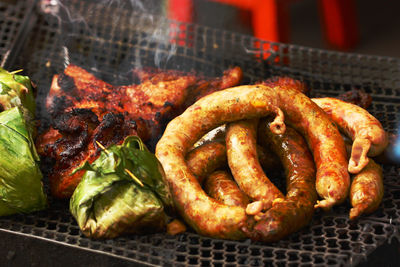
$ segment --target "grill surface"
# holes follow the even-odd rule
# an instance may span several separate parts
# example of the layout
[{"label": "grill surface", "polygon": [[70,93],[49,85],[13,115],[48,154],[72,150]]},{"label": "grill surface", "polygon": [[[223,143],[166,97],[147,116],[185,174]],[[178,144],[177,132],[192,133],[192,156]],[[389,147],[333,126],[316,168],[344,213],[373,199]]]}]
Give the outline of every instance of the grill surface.
[{"label": "grill surface", "polygon": [[30,19],[34,4],[35,0],[23,0],[19,1],[15,0],[0,0],[0,66],[4,66],[8,57],[12,57],[9,52],[18,52],[20,46],[18,42],[23,36],[25,29],[29,28],[27,24]]},{"label": "grill surface", "polygon": [[[392,58],[337,53],[297,46],[262,42],[251,37],[199,26],[176,23],[141,12],[132,12],[129,4],[109,5],[105,6],[90,2],[77,0],[68,2],[69,13],[64,8],[50,7],[46,11],[57,15],[42,12],[38,14],[38,21],[13,69],[22,68],[38,85],[39,116],[45,117],[45,112],[39,107],[47,93],[53,75],[62,71],[67,64],[73,63],[87,69],[108,82],[122,84],[130,82],[128,73],[134,67],[153,66],[165,69],[194,70],[212,76],[219,75],[230,66],[240,66],[244,72],[245,83],[250,83],[275,75],[286,75],[306,82],[312,89],[313,96],[334,96],[355,88],[362,89],[373,95],[373,103],[369,111],[379,119],[387,131],[397,134],[400,106],[400,61]],[[100,253],[106,253],[133,263],[168,266],[206,265],[229,266],[287,265],[292,266],[346,266],[359,264],[379,246],[397,234],[400,221],[400,189],[398,168],[394,166],[384,166],[384,176],[385,192],[382,204],[378,211],[355,222],[348,220],[349,204],[345,204],[327,213],[316,213],[312,222],[309,226],[285,239],[273,244],[263,244],[247,240],[241,242],[210,239],[190,232],[175,236],[160,234],[140,236],[128,236],[106,241],[93,241],[83,236],[68,210],[68,203],[50,199],[50,209],[38,213],[0,218],[1,229]]]}]

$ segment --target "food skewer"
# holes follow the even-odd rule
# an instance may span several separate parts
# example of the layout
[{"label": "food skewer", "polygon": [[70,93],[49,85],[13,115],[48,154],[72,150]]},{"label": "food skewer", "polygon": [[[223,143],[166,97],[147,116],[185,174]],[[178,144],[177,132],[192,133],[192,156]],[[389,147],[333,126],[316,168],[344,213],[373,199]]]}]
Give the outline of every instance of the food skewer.
[{"label": "food skewer", "polygon": [[[143,187],[144,186],[142,182],[130,171],[128,169],[124,169],[125,172],[136,182],[141,186]],[[98,146],[104,151],[108,154],[109,154],[109,152],[100,142],[96,141],[95,141]]]}]

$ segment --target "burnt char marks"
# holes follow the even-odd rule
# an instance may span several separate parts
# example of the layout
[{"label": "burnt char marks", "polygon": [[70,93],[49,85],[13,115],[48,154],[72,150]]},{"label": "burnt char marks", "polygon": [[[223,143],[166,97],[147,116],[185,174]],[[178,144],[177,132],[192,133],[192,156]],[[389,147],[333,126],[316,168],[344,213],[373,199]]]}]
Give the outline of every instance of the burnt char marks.
[{"label": "burnt char marks", "polygon": [[168,101],[165,101],[163,107],[165,108],[170,107],[174,107],[174,104]]},{"label": "burnt char marks", "polygon": [[85,161],[92,163],[100,154],[101,148],[97,145],[96,141],[100,142],[103,146],[108,147],[114,144],[121,144],[127,136],[133,135],[137,135],[137,128],[135,120],[127,119],[123,114],[117,113],[106,113],[100,121],[96,114],[89,109],[74,109],[59,116],[52,121],[52,129],[57,132],[58,139],[46,145],[46,149],[45,154],[47,162],[56,162],[49,172],[49,177],[51,185],[52,194],[60,198],[70,197],[74,189],[84,173],[78,173],[71,175],[74,170]]},{"label": "burnt char marks", "polygon": [[103,116],[102,121],[95,130],[93,134],[92,142],[95,147],[98,147],[96,141],[107,147],[113,144],[120,144],[127,136],[132,135],[136,135],[136,123],[131,121],[125,121],[125,117],[122,114],[108,113]]},{"label": "burnt char marks", "polygon": [[73,133],[87,129],[88,126],[92,126],[92,128],[96,127],[99,123],[97,115],[88,109],[73,109],[72,111],[62,114],[56,117],[53,121],[53,127],[61,132],[69,133]]},{"label": "burnt char marks", "polygon": [[64,161],[69,158],[73,157],[86,148],[90,137],[93,131],[99,123],[97,116],[90,110],[86,109],[75,109],[71,111],[63,114],[62,114],[53,120],[52,126],[61,133],[63,137],[57,140],[52,146],[51,150],[53,153],[53,157],[58,158],[62,161]]},{"label": "burnt char marks", "polygon": [[76,87],[75,83],[73,78],[69,76],[64,73],[60,73],[57,80],[58,85],[65,93],[69,93],[75,89]]},{"label": "burnt char marks", "polygon": [[[52,152],[43,148],[41,154],[55,159],[55,165],[49,178],[53,194],[59,197],[67,197],[72,192],[80,178],[80,174],[70,175],[75,168],[85,161],[92,162],[97,158],[101,151],[96,141],[107,147],[113,144],[120,144],[128,135],[138,135],[148,146],[150,150],[154,151],[155,145],[162,134],[168,122],[174,117],[178,115],[202,96],[221,89],[228,84],[232,86],[237,85],[240,76],[237,70],[224,73],[224,79],[216,78],[210,79],[191,73],[153,69],[153,71],[145,70],[134,71],[134,75],[140,83],[117,86],[106,83],[80,67],[71,64],[65,69],[63,74],[55,75],[46,101],[46,106],[51,116],[50,120],[53,127],[49,127],[48,131],[41,134],[39,139],[42,143],[41,148],[52,146]],[[91,110],[97,117],[89,112],[81,109]]]},{"label": "burnt char marks", "polygon": [[58,115],[63,114],[68,107],[72,106],[72,102],[65,96],[61,96],[59,97],[55,97],[54,96],[53,101],[48,111],[49,111],[50,116],[54,118],[55,117],[60,116]]}]

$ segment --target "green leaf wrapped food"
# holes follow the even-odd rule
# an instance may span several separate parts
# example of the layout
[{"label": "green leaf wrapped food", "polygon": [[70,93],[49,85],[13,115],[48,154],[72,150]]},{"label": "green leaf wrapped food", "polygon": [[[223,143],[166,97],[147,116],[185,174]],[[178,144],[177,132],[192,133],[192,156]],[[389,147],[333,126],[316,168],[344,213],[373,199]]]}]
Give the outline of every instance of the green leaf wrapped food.
[{"label": "green leaf wrapped food", "polygon": [[44,193],[42,185],[42,175],[38,166],[39,158],[36,152],[31,134],[25,120],[23,112],[20,107],[15,107],[0,113],[0,216],[9,215],[15,213],[26,213],[44,209],[47,205],[46,195]]},{"label": "green leaf wrapped food", "polygon": [[[27,116],[26,111],[30,117],[30,119],[34,117],[35,113],[35,102],[32,85],[30,78],[26,76],[14,74],[7,71],[0,67],[0,111],[7,110],[13,107],[20,107],[24,110],[24,115]],[[30,123],[30,121],[27,122]]]},{"label": "green leaf wrapped food", "polygon": [[70,201],[70,211],[77,221],[80,228],[86,236],[94,238],[113,238],[125,233],[134,233],[138,234],[161,231],[165,229],[167,221],[166,212],[173,210],[173,201],[168,187],[165,181],[163,169],[154,155],[147,150],[138,136],[128,136],[122,145],[114,145],[103,151],[98,159],[91,164],[87,163],[75,171],[85,169],[86,171],[81,181],[75,190]]}]

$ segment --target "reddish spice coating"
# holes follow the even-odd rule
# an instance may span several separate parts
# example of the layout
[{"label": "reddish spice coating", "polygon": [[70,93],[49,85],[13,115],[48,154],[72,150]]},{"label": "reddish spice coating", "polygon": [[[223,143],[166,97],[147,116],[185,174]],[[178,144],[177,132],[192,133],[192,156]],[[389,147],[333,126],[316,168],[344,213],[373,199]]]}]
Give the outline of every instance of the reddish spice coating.
[{"label": "reddish spice coating", "polygon": [[334,123],[349,137],[353,140],[352,150],[349,162],[348,171],[351,173],[355,174],[361,171],[368,163],[368,159],[367,155],[372,157],[380,154],[386,147],[388,143],[388,137],[380,122],[366,110],[356,105],[342,101],[342,100],[326,97],[328,98],[313,98],[312,101],[314,102],[325,111]]},{"label": "reddish spice coating", "polygon": [[209,176],[207,178],[204,183],[204,189],[207,194],[213,198],[227,205],[232,206],[239,206],[245,208],[249,203],[249,198],[242,192],[229,173],[225,171],[215,171]]},{"label": "reddish spice coating", "polygon": [[[266,116],[270,114],[279,114],[272,124],[275,133],[280,132],[284,129],[282,109],[287,120],[304,136],[313,153],[317,168],[317,179],[328,182],[327,190],[322,192],[322,196],[327,199],[321,202],[320,206],[329,207],[344,200],[348,194],[349,184],[349,176],[347,172],[347,166],[346,153],[342,137],[337,129],[322,110],[306,96],[291,86],[282,87],[278,84],[271,83],[267,85],[239,86],[216,92],[202,98],[169,123],[162,137],[156,147],[156,155],[163,167],[177,208],[180,214],[189,225],[200,234],[217,238],[234,239],[244,239],[252,229],[253,219],[245,214],[245,210],[241,207],[225,205],[207,196],[185,162],[185,155],[197,140],[207,132],[224,123],[240,120]],[[333,175],[325,177],[326,173],[332,173]]]},{"label": "reddish spice coating", "polygon": [[354,219],[358,217],[362,214],[368,214],[374,212],[379,206],[382,200],[384,192],[383,183],[383,177],[382,168],[371,159],[369,159],[368,165],[358,174],[354,175],[353,180],[351,184],[350,195],[350,200],[353,207],[350,211],[350,220]]},{"label": "reddish spice coating", "polygon": [[283,194],[279,190],[268,178],[265,174],[258,159],[256,142],[257,138],[256,136],[258,121],[256,118],[251,120],[244,120],[238,121],[228,124],[226,135],[227,156],[229,166],[231,170],[232,174],[240,189],[253,200],[262,202],[262,209],[266,210],[270,208],[273,201],[277,198],[283,198]]},{"label": "reddish spice coating", "polygon": [[226,151],[226,147],[224,142],[220,141],[214,141],[212,142],[206,143],[192,150],[187,154],[186,159],[187,164],[192,173],[196,176],[199,183],[202,184],[205,178],[209,175],[215,170],[227,164]]},{"label": "reddish spice coating", "polygon": [[317,199],[317,194],[315,186],[315,174],[316,174],[314,162],[311,154],[302,136],[292,128],[288,127],[283,135],[274,135],[268,128],[268,120],[264,119],[260,122],[259,133],[260,138],[264,141],[279,158],[284,166],[286,177],[287,193],[285,198],[278,199],[274,201],[271,208],[264,215],[260,216],[259,222],[255,225],[252,233],[255,239],[259,239],[266,242],[272,242],[277,241],[290,234],[297,231],[306,225],[311,221],[314,211],[314,205]]},{"label": "reddish spice coating", "polygon": [[[350,184],[350,178],[347,169],[348,167],[346,151],[343,140],[336,126],[329,118],[319,107],[303,94],[298,92],[302,89],[295,83],[291,83],[293,87],[286,87],[279,84],[265,81],[264,85],[276,86],[282,102],[280,106],[288,119],[287,122],[301,134],[305,139],[312,153],[317,170],[316,181],[316,186],[319,196],[324,199],[316,202],[315,208],[321,208],[328,210],[334,205],[342,203],[348,195]],[[295,90],[288,90],[289,88]]]}]

